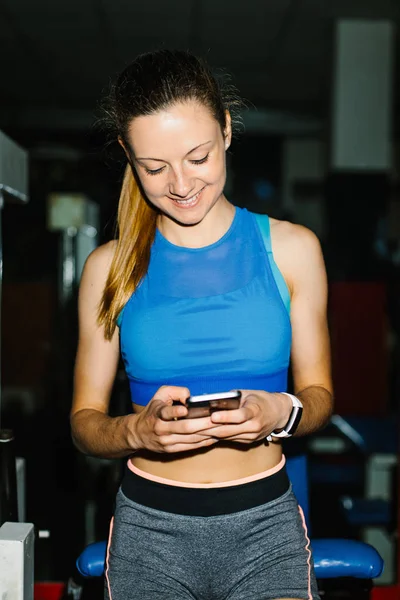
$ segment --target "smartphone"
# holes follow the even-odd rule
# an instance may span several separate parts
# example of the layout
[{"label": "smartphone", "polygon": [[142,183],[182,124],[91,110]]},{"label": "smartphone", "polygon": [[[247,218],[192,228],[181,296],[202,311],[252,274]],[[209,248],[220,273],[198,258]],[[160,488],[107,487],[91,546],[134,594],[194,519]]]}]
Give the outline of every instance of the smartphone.
[{"label": "smartphone", "polygon": [[184,418],[196,418],[208,416],[213,412],[219,410],[231,410],[239,408],[240,405],[241,393],[238,389],[233,391],[199,395],[200,396],[190,396],[186,401],[186,406],[188,409],[188,415]]}]

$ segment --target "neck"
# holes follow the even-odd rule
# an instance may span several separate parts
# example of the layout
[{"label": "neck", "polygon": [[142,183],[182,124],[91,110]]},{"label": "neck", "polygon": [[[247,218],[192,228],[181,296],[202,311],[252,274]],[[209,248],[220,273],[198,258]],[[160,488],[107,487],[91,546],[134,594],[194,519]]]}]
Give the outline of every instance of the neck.
[{"label": "neck", "polygon": [[212,244],[218,241],[228,230],[232,223],[235,212],[235,207],[222,195],[217,203],[213,206],[200,222],[193,225],[182,225],[164,215],[159,216],[158,227],[163,236],[170,242],[175,245],[189,248],[201,248]]}]

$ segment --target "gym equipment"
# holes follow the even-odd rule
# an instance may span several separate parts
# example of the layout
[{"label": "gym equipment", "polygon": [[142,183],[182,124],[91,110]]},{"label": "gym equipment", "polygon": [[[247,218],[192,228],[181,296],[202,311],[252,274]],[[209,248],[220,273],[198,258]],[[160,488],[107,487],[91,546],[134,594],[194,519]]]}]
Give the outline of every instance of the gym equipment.
[{"label": "gym equipment", "polygon": [[[373,546],[383,558],[385,565],[385,570],[379,582],[380,586],[391,584],[396,580],[396,537],[394,533],[396,526],[396,502],[394,496],[398,458],[397,450],[398,442],[398,424],[395,415],[380,416],[362,415],[341,415],[333,414],[328,428],[314,435],[308,447],[313,451],[313,459],[310,463],[310,479],[312,487],[326,484],[339,487],[341,491],[338,497],[338,507],[346,523],[353,532],[352,537],[356,537]],[[337,464],[326,459],[327,453],[338,458]]]},{"label": "gym equipment", "polygon": [[33,524],[27,523],[19,523],[5,522],[0,529],[0,562],[1,566],[0,577],[0,597],[5,599],[9,598],[15,600],[33,600],[34,578],[34,528]]}]

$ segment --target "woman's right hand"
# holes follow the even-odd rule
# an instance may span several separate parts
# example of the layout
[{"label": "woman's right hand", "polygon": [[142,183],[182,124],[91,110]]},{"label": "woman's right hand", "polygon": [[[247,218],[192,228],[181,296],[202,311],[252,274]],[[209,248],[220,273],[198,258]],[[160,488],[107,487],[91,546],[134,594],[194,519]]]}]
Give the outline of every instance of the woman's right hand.
[{"label": "woman's right hand", "polygon": [[[190,395],[189,389],[185,387],[171,386],[162,386],[157,391],[150,402],[141,412],[136,415],[135,433],[134,433],[136,449],[144,449],[161,453],[173,453],[194,450],[214,444],[219,440],[211,435],[218,425],[212,423],[210,417],[183,419],[187,414],[187,409],[184,405],[186,400]],[[174,401],[179,401],[182,405],[173,405]]]}]

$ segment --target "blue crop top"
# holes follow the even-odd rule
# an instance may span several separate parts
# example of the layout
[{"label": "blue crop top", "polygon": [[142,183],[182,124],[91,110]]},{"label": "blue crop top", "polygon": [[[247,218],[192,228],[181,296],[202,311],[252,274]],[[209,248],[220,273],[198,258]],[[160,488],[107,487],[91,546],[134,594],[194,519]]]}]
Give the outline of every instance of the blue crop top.
[{"label": "blue crop top", "polygon": [[257,389],[272,392],[286,391],[291,341],[291,330],[289,314],[289,294],[284,280],[273,259],[270,238],[268,217],[256,215],[244,209],[236,208],[233,222],[224,236],[214,244],[201,248],[187,248],[173,245],[157,230],[152,248],[148,272],[125,306],[119,318],[121,351],[130,385],[132,402],[145,406],[161,385],[187,386],[193,395],[238,389]]}]

